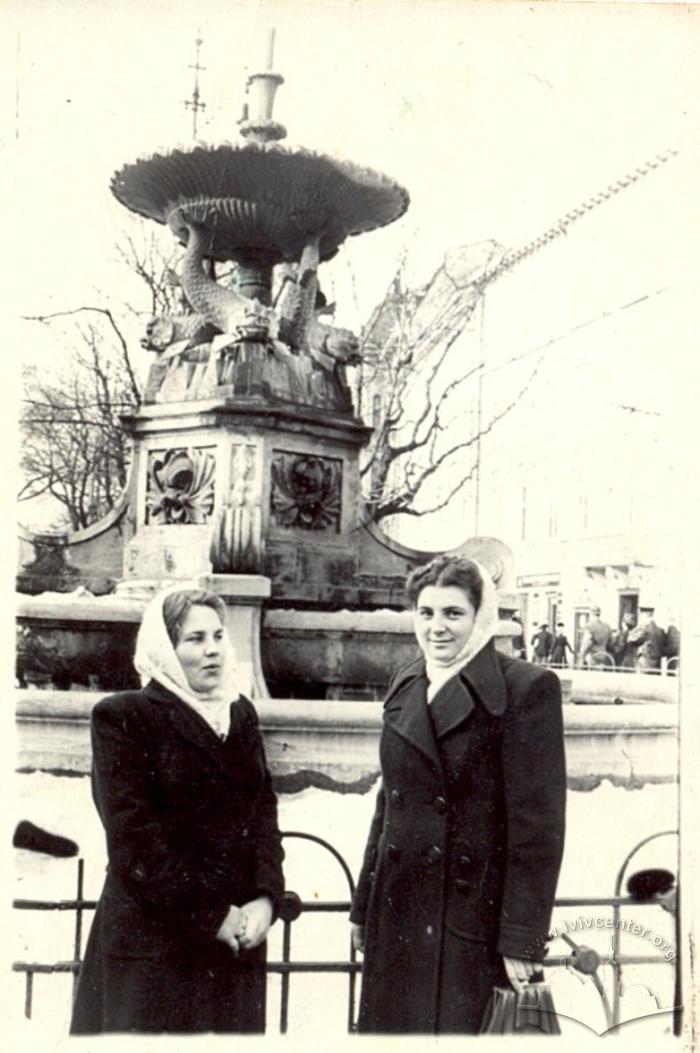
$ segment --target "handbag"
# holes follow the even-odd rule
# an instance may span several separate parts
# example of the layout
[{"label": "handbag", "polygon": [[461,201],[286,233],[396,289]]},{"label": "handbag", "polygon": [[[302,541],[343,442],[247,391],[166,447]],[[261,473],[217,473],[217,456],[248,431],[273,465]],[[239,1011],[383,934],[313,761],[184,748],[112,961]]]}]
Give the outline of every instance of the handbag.
[{"label": "handbag", "polygon": [[530,983],[520,995],[511,987],[494,987],[485,1010],[479,1034],[520,1034],[535,1033],[555,1035],[561,1034],[551,992],[547,983]]}]

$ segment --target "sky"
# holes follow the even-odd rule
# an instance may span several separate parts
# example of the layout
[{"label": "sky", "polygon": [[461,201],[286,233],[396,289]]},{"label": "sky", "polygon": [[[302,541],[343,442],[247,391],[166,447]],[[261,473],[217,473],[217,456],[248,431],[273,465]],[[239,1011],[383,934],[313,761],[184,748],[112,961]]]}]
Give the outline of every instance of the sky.
[{"label": "sky", "polygon": [[[115,242],[134,229],[134,219],[109,191],[111,173],[136,157],[192,141],[192,114],[183,106],[194,85],[195,38],[202,37],[200,90],[206,109],[200,119],[199,137],[209,142],[236,141],[246,77],[264,66],[267,30],[276,27],[275,68],[284,75],[274,114],[289,130],[288,140],[372,167],[399,181],[412,195],[408,214],[389,227],[352,239],[320,274],[326,291],[338,304],[336,323],[359,328],[387,287],[402,251],[415,282],[428,279],[449,247],[491,238],[512,249],[532,239],[570,208],[669,146],[700,142],[700,6],[675,4],[408,0],[239,0],[235,3],[110,0],[17,0],[8,4],[2,47],[2,136],[10,157],[9,225],[14,244],[7,297],[15,315],[26,316],[134,298],[134,280],[116,260]],[[14,360],[53,364],[64,352],[56,330],[21,321],[13,331]],[[132,333],[137,358],[141,321]]]},{"label": "sky", "polygon": [[264,64],[266,28],[276,26],[275,66],[286,78],[278,93],[275,115],[287,126],[291,141],[343,156],[389,174],[408,188],[413,202],[406,217],[389,228],[351,240],[335,267],[340,284],[352,266],[362,314],[372,307],[405,244],[416,275],[432,271],[448,246],[490,237],[510,247],[522,243],[578,201],[666,147],[700,132],[699,11],[685,5],[465,2],[461,0],[362,0],[211,3],[45,0],[14,4],[15,33],[4,33],[9,62],[4,63],[5,138],[17,147],[14,192],[20,260],[16,301],[22,314],[69,306],[95,286],[111,285],[112,246],[130,220],[108,190],[111,172],[137,156],[192,139],[192,119],[182,102],[192,93],[196,33],[202,37],[200,90],[207,107],[200,125],[202,139],[235,141],[246,76]]}]

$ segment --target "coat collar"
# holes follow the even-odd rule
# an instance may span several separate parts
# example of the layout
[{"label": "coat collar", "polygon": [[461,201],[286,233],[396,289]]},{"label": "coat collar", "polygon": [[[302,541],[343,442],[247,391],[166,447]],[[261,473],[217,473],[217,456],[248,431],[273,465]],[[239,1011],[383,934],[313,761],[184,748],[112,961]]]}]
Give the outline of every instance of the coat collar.
[{"label": "coat collar", "polygon": [[506,710],[507,702],[507,694],[505,681],[498,658],[493,640],[491,640],[459,674],[470,686],[487,712],[494,716],[502,716]]},{"label": "coat collar", "polygon": [[217,735],[202,717],[193,708],[156,680],[151,680],[142,690],[144,695],[162,707],[167,713],[167,717],[170,723],[180,736],[210,754],[214,744],[219,742]]},{"label": "coat collar", "polygon": [[[437,712],[436,704],[439,700],[441,710],[452,710],[452,716],[460,721],[459,711],[465,710],[464,717],[470,713],[474,704],[474,695],[490,715],[501,716],[505,712],[507,701],[506,684],[498,660],[494,644],[491,640],[468,664],[444,684],[433,700],[432,707]],[[399,672],[391,684],[385,705],[388,712],[394,698],[410,683],[425,678],[425,663],[422,656]],[[447,719],[443,734],[453,726],[452,719]]]}]

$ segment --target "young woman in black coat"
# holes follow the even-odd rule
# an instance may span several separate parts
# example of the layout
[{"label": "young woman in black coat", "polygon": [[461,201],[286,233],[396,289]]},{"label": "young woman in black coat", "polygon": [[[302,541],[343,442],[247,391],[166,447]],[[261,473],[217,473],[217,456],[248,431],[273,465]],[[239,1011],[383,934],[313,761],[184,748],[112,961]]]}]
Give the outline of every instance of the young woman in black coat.
[{"label": "young woman in black coat", "polygon": [[155,598],[145,613],[138,637],[135,663],[145,687],[107,697],[95,706],[92,717],[93,795],[107,836],[108,873],[92,925],[79,980],[71,1025],[73,1035],[112,1032],[263,1032],[265,1024],[265,940],[283,890],[282,851],[276,806],[254,706],[236,691],[232,655],[224,627],[223,600],[205,591],[168,592]]},{"label": "young woman in black coat", "polygon": [[370,1033],[478,1033],[492,987],[512,985],[518,992],[540,975],[563,847],[565,792],[565,771],[559,679],[551,671],[496,653],[493,638],[499,616],[494,584],[475,562],[451,557],[439,557],[410,576],[406,587],[415,613],[415,633],[424,656],[396,676],[388,691],[380,747],[382,781],[351,913],[354,946],[365,954],[358,1029]]}]

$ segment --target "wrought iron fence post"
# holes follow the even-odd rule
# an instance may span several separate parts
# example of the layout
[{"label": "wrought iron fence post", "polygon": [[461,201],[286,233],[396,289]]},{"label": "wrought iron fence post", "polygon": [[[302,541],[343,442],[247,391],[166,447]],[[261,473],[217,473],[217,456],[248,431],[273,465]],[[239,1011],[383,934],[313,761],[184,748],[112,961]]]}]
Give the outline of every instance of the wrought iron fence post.
[{"label": "wrought iron fence post", "polygon": [[72,985],[72,996],[74,1001],[78,982],[81,960],[83,906],[82,906],[84,890],[84,858],[79,858],[77,862],[77,885],[76,898],[77,902],[75,931],[74,942],[74,961],[77,967],[73,972]]},{"label": "wrought iron fence post", "polygon": [[[620,1023],[620,992],[622,972],[622,966],[619,960],[620,954],[620,936],[619,932],[620,910],[619,905],[615,904],[613,912],[612,959],[614,977],[615,981],[613,995],[613,1027],[615,1034]],[[631,860],[642,847],[656,838],[667,836],[677,836],[678,830],[668,830],[659,832],[649,836],[641,841],[628,853],[621,866],[616,877],[614,893],[615,897],[620,897],[622,885],[627,868]],[[680,956],[677,948],[675,969],[679,969]]]},{"label": "wrought iron fence post", "polygon": [[[355,1001],[356,979],[356,973],[351,970],[349,976],[349,994],[348,1017],[348,1029],[349,1033],[353,1033],[356,1029],[355,1024]],[[350,962],[354,964],[356,961],[356,952],[351,938],[350,945]]]},{"label": "wrought iron fence post", "polygon": [[[280,1024],[280,1030],[281,1034],[286,1034],[288,1026],[288,1007],[289,997],[290,975],[286,970],[282,972],[281,983]],[[288,964],[290,960],[291,950],[291,921],[285,919],[283,923],[283,939],[282,960],[284,964]]]},{"label": "wrought iron fence post", "polygon": [[29,968],[26,973],[25,992],[25,1017],[31,1020],[33,992],[33,973]]}]

